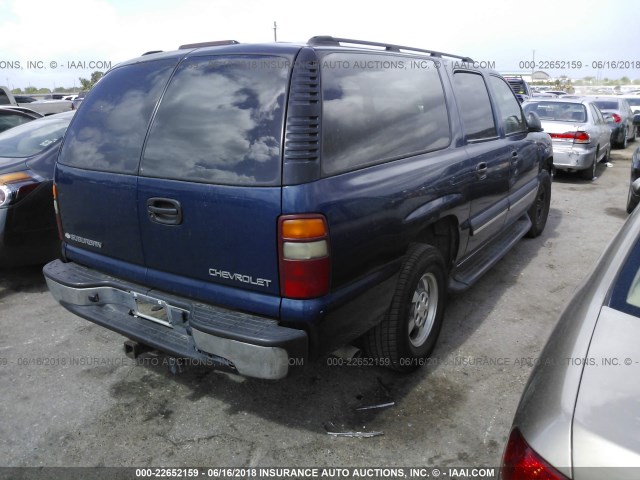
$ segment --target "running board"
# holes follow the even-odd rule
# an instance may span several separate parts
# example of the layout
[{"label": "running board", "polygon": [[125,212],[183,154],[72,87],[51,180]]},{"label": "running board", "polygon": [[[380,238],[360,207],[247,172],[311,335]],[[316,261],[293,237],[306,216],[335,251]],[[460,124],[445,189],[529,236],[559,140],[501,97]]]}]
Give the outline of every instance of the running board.
[{"label": "running board", "polygon": [[470,287],[483,275],[505,255],[509,252],[514,245],[528,232],[531,227],[531,222],[527,214],[525,214],[506,230],[471,256],[455,267],[451,275],[449,283],[449,290],[453,293],[459,293],[465,291]]}]

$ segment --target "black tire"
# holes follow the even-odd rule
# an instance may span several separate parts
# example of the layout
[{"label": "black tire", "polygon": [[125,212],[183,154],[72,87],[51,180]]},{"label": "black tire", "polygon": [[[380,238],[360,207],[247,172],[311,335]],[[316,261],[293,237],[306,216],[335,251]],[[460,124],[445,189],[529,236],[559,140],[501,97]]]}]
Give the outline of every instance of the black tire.
[{"label": "black tire", "polygon": [[633,197],[632,191],[632,187],[630,183],[628,194],[627,205],[626,210],[628,214],[631,214],[638,204],[638,199]]},{"label": "black tire", "polygon": [[591,165],[586,169],[580,171],[579,174],[582,179],[587,180],[591,180],[596,177],[597,167],[597,163],[598,165],[597,159],[598,153],[596,153]]},{"label": "black tire", "polygon": [[536,198],[529,210],[528,215],[532,224],[526,235],[529,238],[534,238],[539,236],[544,231],[547,221],[550,207],[551,193],[551,178],[549,172],[544,169],[540,174],[540,182]]},{"label": "black tire", "polygon": [[432,352],[442,325],[446,301],[446,271],[444,259],[440,251],[430,245],[414,244],[408,250],[396,284],[396,289],[389,308],[382,322],[364,335],[363,346],[367,355],[397,371],[409,372],[426,363],[424,359]]},{"label": "black tire", "polygon": [[626,149],[628,145],[627,133],[626,129],[623,133],[622,141],[618,143],[619,148],[624,149]]}]

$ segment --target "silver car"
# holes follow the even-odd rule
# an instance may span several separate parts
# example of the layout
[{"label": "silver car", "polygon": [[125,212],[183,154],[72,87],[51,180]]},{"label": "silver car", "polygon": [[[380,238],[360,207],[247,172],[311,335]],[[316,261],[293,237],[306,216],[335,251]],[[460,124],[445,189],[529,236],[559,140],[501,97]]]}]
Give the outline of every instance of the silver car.
[{"label": "silver car", "polygon": [[629,141],[636,141],[636,126],[633,122],[633,112],[628,102],[623,98],[619,96],[600,96],[598,97],[593,97],[597,107],[601,110],[610,128],[611,134],[611,140],[618,148],[626,148]]},{"label": "silver car", "polygon": [[523,103],[523,108],[526,114],[534,112],[539,116],[544,131],[551,136],[553,147],[553,162],[556,169],[571,171],[579,171],[583,178],[590,180],[595,177],[598,162],[608,160],[611,148],[610,142],[611,136],[611,131],[602,114],[591,99],[586,98],[556,99],[538,99],[534,98]]},{"label": "silver car", "polygon": [[[634,114],[640,114],[640,95],[624,95],[620,97],[625,99],[629,105],[631,109]],[[636,136],[640,136],[640,127],[636,126]]]},{"label": "silver car", "polygon": [[533,369],[518,406],[509,440],[505,449],[501,474],[502,480],[520,479],[625,480],[640,480],[640,210],[636,209],[610,244],[586,280],[565,309]]}]

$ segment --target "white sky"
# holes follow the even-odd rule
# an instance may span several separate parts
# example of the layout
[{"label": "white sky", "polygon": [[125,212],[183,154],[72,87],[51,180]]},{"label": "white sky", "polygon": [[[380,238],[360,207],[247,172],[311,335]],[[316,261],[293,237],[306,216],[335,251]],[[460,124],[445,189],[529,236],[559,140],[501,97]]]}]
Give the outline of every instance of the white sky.
[{"label": "white sky", "polygon": [[[519,67],[519,62],[532,60],[534,49],[536,61],[581,61],[585,67],[580,70],[544,70],[553,76],[565,74],[575,79],[589,76],[640,79],[640,3],[636,0],[587,0],[563,2],[547,0],[519,1],[488,0],[410,1],[405,0],[375,1],[323,0],[316,2],[285,0],[129,0],[0,0],[0,84],[8,84],[9,88],[32,86],[49,88],[79,86],[78,77],[89,78],[94,68],[69,68],[68,62],[106,61],[113,65],[151,50],[175,50],[180,44],[222,39],[233,39],[243,42],[273,41],[273,22],[278,21],[278,41],[305,41],[313,35],[329,35],[407,45],[469,56],[478,61],[494,61],[498,72],[529,71]],[[592,69],[592,61],[632,61],[631,69]],[[27,68],[28,61],[41,62],[42,68]],[[51,69],[51,62],[59,63],[56,69]]]}]

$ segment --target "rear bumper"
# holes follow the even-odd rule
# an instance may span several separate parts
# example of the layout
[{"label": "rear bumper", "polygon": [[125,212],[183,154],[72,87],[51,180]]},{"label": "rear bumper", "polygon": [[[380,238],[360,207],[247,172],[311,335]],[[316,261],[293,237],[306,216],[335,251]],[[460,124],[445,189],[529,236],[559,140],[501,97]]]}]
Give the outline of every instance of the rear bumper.
[{"label": "rear bumper", "polygon": [[[290,365],[303,365],[308,355],[308,341],[306,331],[282,327],[275,320],[221,308],[170,295],[91,270],[75,263],[66,263],[56,260],[44,266],[43,273],[53,297],[63,306],[73,313],[97,324],[122,334],[127,337],[181,358],[189,358],[216,368],[251,377],[267,379],[279,379],[288,375]],[[157,316],[142,306],[150,306],[163,314]]]},{"label": "rear bumper", "polygon": [[554,144],[553,149],[554,153],[553,160],[554,167],[558,169],[562,169],[583,170],[591,167],[596,157],[596,147],[594,146],[589,148],[558,145]]}]

